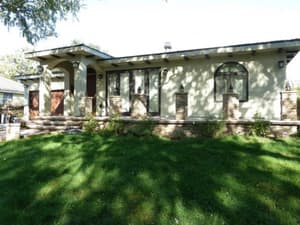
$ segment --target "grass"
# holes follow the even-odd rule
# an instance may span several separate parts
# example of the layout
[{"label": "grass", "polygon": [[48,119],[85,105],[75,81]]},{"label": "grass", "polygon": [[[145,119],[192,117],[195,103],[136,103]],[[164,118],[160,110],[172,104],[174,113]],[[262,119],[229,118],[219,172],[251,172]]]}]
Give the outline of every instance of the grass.
[{"label": "grass", "polygon": [[179,141],[173,141],[152,137],[145,138],[123,137],[104,137],[97,135],[80,134],[78,135],[61,135],[39,136],[28,139],[0,143],[0,225],[7,225],[121,225],[129,224],[134,225],[171,225],[182,224],[186,225],[253,224],[292,225],[300,224],[300,139],[273,140],[260,138],[230,137],[219,139],[187,139]]}]

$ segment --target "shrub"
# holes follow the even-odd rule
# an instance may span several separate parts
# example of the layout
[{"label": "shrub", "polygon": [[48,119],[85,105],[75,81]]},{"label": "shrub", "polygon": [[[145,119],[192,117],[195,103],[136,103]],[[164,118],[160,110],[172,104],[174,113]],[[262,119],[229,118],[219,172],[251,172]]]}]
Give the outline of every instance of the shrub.
[{"label": "shrub", "polygon": [[87,118],[87,122],[86,120],[83,124],[83,130],[89,133],[92,133],[97,131],[99,127],[97,122],[93,116],[92,115],[88,115]]},{"label": "shrub", "polygon": [[265,119],[261,117],[259,113],[256,113],[254,117],[254,121],[251,125],[249,130],[249,134],[255,136],[257,136],[266,137],[270,130],[271,122],[270,124],[270,121],[263,120]]},{"label": "shrub", "polygon": [[154,122],[146,119],[147,120],[139,121],[135,122],[130,125],[129,126],[127,132],[129,134],[140,137],[146,136],[150,136],[153,135],[154,126],[155,126]]},{"label": "shrub", "polygon": [[125,133],[125,123],[121,120],[119,115],[115,114],[117,115],[112,116],[107,126],[106,127],[103,131],[103,133],[108,134],[117,135],[121,135]]},{"label": "shrub", "polygon": [[199,133],[200,131],[200,136],[208,137],[213,138],[215,138],[223,136],[225,132],[225,123],[224,121],[212,120],[208,120],[203,123],[199,123],[198,128]]}]

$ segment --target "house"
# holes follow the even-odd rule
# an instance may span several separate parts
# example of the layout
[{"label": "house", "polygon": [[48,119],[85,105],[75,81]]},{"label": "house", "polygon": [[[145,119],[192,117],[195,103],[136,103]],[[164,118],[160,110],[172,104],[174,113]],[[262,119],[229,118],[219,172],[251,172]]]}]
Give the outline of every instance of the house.
[{"label": "house", "polygon": [[19,82],[14,81],[10,79],[3,77],[0,76],[0,106],[10,105],[15,106],[23,106],[24,102],[24,85]]},{"label": "house", "polygon": [[268,120],[281,120],[283,116],[283,102],[286,95],[289,99],[291,93],[285,94],[286,90],[290,90],[287,71],[288,66],[300,49],[300,39],[294,39],[218,47],[120,57],[114,57],[98,50],[82,44],[46,50],[30,52],[26,54],[27,58],[40,62],[39,74],[17,76],[25,85],[25,97],[28,104],[24,112],[26,119],[33,118],[37,116],[67,116],[83,117],[88,114],[92,114],[99,118],[109,116],[117,113],[126,117],[137,117],[146,114],[158,119],[171,120],[204,120],[208,118],[224,118],[225,110],[231,110],[231,104],[236,111],[232,115],[233,119],[250,120],[257,115]]}]

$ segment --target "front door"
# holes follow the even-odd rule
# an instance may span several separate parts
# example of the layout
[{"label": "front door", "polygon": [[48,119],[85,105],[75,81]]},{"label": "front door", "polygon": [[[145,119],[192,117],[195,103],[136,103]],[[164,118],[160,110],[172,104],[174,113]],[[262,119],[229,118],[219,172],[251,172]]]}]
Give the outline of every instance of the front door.
[{"label": "front door", "polygon": [[91,72],[87,71],[89,72],[87,76],[87,95],[88,97],[92,97],[92,111],[94,115],[96,111],[96,96],[95,98],[96,94],[96,73],[92,71]]},{"label": "front door", "polygon": [[55,91],[51,91],[51,115],[55,116],[62,115],[63,115],[64,109],[64,91],[62,90],[53,90]]},{"label": "front door", "polygon": [[29,107],[30,119],[32,119],[37,116],[39,115],[39,91],[30,91],[29,94]]}]

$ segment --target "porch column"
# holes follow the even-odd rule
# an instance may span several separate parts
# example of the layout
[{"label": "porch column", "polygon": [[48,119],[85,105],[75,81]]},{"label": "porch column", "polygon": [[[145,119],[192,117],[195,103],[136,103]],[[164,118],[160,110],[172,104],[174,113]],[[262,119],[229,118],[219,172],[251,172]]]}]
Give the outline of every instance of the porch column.
[{"label": "porch column", "polygon": [[295,91],[282,91],[281,94],[281,120],[297,120],[297,92]]},{"label": "porch column", "polygon": [[47,65],[44,65],[42,71],[42,76],[40,77],[39,86],[39,112],[41,116],[46,116],[50,115],[51,99],[51,76],[52,72],[48,69]]},{"label": "porch column", "polygon": [[23,120],[28,121],[29,119],[29,99],[30,101],[29,96],[29,89],[28,85],[25,84],[24,87],[24,107],[23,116]]},{"label": "porch column", "polygon": [[73,115],[73,104],[71,96],[70,85],[70,74],[66,72],[65,71],[64,82],[64,116],[69,116]]},{"label": "porch column", "polygon": [[77,116],[84,116],[85,114],[85,102],[87,83],[87,67],[83,62],[79,61],[78,62],[74,62],[72,63],[74,68],[74,115]]}]

